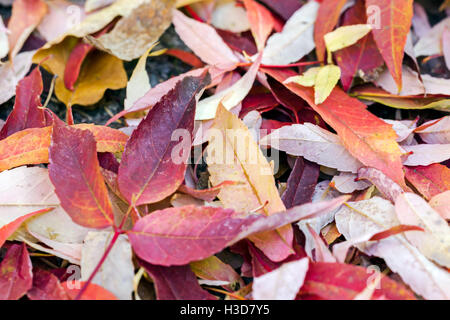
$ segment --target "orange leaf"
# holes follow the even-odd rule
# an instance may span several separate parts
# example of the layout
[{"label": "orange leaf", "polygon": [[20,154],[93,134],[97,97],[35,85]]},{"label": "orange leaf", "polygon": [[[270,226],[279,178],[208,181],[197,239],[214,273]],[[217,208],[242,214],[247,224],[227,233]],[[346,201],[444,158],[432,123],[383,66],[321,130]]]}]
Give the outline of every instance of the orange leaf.
[{"label": "orange leaf", "polygon": [[405,172],[407,180],[428,200],[439,194],[444,192],[450,190],[450,169],[443,165],[439,164],[433,164],[428,166],[405,167]]},{"label": "orange leaf", "polygon": [[251,27],[251,30],[257,44],[258,50],[263,49],[266,41],[272,30],[274,26],[274,19],[270,11],[263,6],[259,4],[253,0],[244,0],[244,4],[246,8],[247,12],[247,16]]},{"label": "orange leaf", "polygon": [[[113,294],[102,287],[96,284],[90,283],[86,290],[83,294],[80,300],[118,300]],[[82,281],[66,281],[61,284],[71,299],[75,299],[75,298],[81,289],[86,283]]]},{"label": "orange leaf", "polygon": [[366,5],[368,17],[368,22],[373,25],[373,35],[376,43],[398,87],[400,93],[402,86],[402,65],[407,37],[411,27],[413,12],[413,0],[366,0]]},{"label": "orange leaf", "polygon": [[314,28],[314,38],[316,45],[316,49],[317,57],[319,61],[323,61],[325,57],[325,47],[324,36],[333,30],[337,23],[342,9],[347,1],[345,0],[326,0],[321,3],[318,13]]},{"label": "orange leaf", "polygon": [[[51,127],[46,127],[42,128],[33,128],[20,131],[0,141],[0,172],[24,165],[47,163],[49,158],[48,151],[50,146],[51,134]],[[91,124],[79,124],[73,126],[73,128],[89,130],[93,134],[97,144],[97,152],[110,152],[115,153],[123,151],[125,144],[129,137],[118,130],[103,126],[98,126]]]},{"label": "orange leaf", "polygon": [[[351,154],[366,166],[372,167],[380,170],[403,188],[407,188],[404,180],[404,176],[401,158],[401,151],[396,141],[397,135],[391,126],[372,114],[367,110],[365,105],[358,100],[349,96],[338,87],[335,88],[327,99],[321,104],[317,106],[314,102],[314,90],[294,83],[290,83],[285,86],[306,101],[338,134],[342,143]],[[287,70],[263,68],[265,72],[280,82],[282,82],[291,76],[296,76],[295,72]]]}]

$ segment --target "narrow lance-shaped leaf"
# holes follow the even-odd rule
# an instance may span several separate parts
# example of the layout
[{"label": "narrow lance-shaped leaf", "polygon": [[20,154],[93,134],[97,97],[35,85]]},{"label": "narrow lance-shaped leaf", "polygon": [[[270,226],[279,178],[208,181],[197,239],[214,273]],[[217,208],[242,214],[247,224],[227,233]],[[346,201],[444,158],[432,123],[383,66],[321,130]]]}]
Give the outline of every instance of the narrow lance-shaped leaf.
[{"label": "narrow lance-shaped leaf", "polygon": [[272,31],[274,24],[274,20],[272,14],[263,6],[253,0],[244,0],[244,4],[247,10],[247,16],[251,26],[251,30],[257,44],[258,50],[263,49],[266,41],[268,37]]},{"label": "narrow lance-shaped leaf", "polygon": [[[131,136],[126,146],[119,169],[118,180],[120,191],[129,202],[138,205],[153,203],[163,199],[177,190],[183,180],[192,143],[195,111],[197,94],[210,82],[209,74],[204,73],[198,77],[187,77],[182,80],[153,107]],[[176,138],[171,138],[175,131]],[[177,141],[181,136],[182,142]],[[180,155],[180,142],[182,146]],[[184,135],[188,133],[188,138]]]},{"label": "narrow lance-shaped leaf", "polygon": [[319,61],[323,61],[325,57],[325,47],[324,36],[328,33],[332,31],[338,22],[341,12],[347,0],[326,0],[321,2],[317,18],[315,22],[314,29],[314,39],[316,46],[316,51],[317,57]]},{"label": "narrow lance-shaped leaf", "polygon": [[52,140],[49,152],[49,175],[52,182],[55,187],[55,192],[60,200],[63,208],[69,214],[73,221],[85,227],[100,228],[110,226],[114,224],[114,217],[106,186],[102,177],[97,157],[97,149],[95,140],[93,134],[87,130],[81,130],[63,126],[63,125],[56,121],[53,127]]},{"label": "narrow lance-shaped leaf", "polygon": [[412,23],[413,11],[413,0],[366,0],[366,6],[368,17],[368,23],[373,25],[372,33],[379,49],[400,92],[402,88],[402,65],[407,37]]},{"label": "narrow lance-shaped leaf", "polygon": [[349,198],[342,197],[329,201],[303,205],[267,217],[262,215],[251,215],[246,217],[229,209],[206,207],[187,206],[156,211],[139,220],[128,234],[130,241],[135,252],[140,258],[152,264],[168,266],[175,265],[182,265],[204,259],[241,240],[253,234],[276,229],[301,219],[314,217],[337,208]]}]

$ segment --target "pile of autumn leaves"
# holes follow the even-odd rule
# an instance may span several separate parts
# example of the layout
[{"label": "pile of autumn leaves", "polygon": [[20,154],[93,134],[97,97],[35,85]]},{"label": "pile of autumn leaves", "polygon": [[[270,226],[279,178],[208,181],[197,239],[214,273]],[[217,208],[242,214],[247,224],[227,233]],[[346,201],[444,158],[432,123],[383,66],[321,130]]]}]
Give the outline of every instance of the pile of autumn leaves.
[{"label": "pile of autumn leaves", "polygon": [[[35,52],[33,60],[57,76],[54,94],[69,107],[65,122],[40,103],[44,83],[38,66],[17,85],[14,108],[0,131],[0,246],[7,250],[0,266],[0,299],[18,299],[26,295],[29,299],[124,299],[139,298],[139,282],[153,281],[157,299],[217,299],[219,293],[229,299],[414,299],[418,296],[428,299],[450,299],[450,230],[446,221],[450,218],[450,169],[442,163],[450,158],[450,116],[442,117],[417,126],[418,120],[383,120],[368,112],[365,104],[336,85],[339,80],[347,91],[357,75],[375,73],[384,64],[388,67],[374,83],[355,88],[354,95],[398,108],[449,108],[444,81],[401,67],[412,18],[412,1],[361,0],[346,8],[346,1],[310,1],[303,5],[290,0],[281,8],[273,1],[244,0],[240,6],[232,5],[245,13],[253,39],[236,33],[218,31],[201,19],[209,7],[201,1],[118,1],[87,16],[84,21]],[[71,105],[89,105],[99,100],[106,89],[123,88],[122,61],[141,57],[127,85],[125,110],[111,119],[108,124],[125,115],[129,128],[119,130],[101,125],[72,123]],[[171,53],[197,68],[150,88],[145,66],[147,56],[165,53],[152,51],[151,45],[171,22],[192,53],[172,49]],[[261,151],[269,148],[286,152],[291,171],[286,184],[275,180],[275,167],[282,165],[278,157],[269,162]],[[365,10],[373,5],[381,8],[381,23],[397,29],[399,37],[389,37],[389,28],[377,29],[366,23]],[[197,164],[203,160],[207,163],[209,189],[198,189]],[[225,249],[243,258],[239,273],[230,266],[237,261],[220,260],[216,255]],[[313,66],[300,75],[292,69],[318,63],[301,60],[315,48],[322,67]],[[421,85],[414,94],[398,93],[403,79]],[[41,1],[16,0],[15,7],[44,6]],[[135,29],[126,24],[140,15],[144,7],[148,14]],[[369,265],[369,256],[383,258],[384,266]],[[272,120],[261,116],[268,111],[280,112],[283,116]],[[51,268],[42,264],[42,254],[63,259],[47,261]],[[193,19],[174,7],[184,7],[188,2],[196,4],[185,7]],[[395,281],[386,275],[390,270],[400,276]],[[320,172],[332,177],[319,183]],[[343,25],[335,29],[344,8]],[[191,150],[199,150],[200,158],[191,156]],[[104,83],[105,76],[118,84]],[[246,71],[241,78],[238,67]],[[206,89],[211,95],[201,98]],[[389,16],[389,11],[403,13]]]}]

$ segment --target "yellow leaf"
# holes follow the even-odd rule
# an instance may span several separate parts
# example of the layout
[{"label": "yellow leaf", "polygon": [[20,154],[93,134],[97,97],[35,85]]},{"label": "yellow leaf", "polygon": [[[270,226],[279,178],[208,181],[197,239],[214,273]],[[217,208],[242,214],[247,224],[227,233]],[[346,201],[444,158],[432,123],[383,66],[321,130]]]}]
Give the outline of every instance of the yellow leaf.
[{"label": "yellow leaf", "polygon": [[328,66],[321,67],[317,75],[315,85],[315,104],[320,104],[326,100],[336,85],[339,80],[341,75],[341,71],[339,67],[334,65],[326,65]]},{"label": "yellow leaf", "polygon": [[[60,43],[70,36],[81,38],[95,46],[99,49],[114,55],[120,59],[130,61],[141,57],[148,49],[170,25],[172,16],[172,10],[175,6],[175,0],[117,0],[112,4],[89,15],[80,23],[58,38],[46,44],[42,50],[46,50]],[[90,35],[103,29],[116,18],[120,18],[111,31],[96,38]]]},{"label": "yellow leaf", "polygon": [[176,7],[178,8],[193,4],[198,2],[202,2],[205,1],[205,2],[208,0],[176,0]]},{"label": "yellow leaf", "polygon": [[357,25],[343,26],[329,33],[324,36],[325,43],[329,54],[328,59],[330,64],[331,57],[330,53],[343,49],[354,44],[369,33],[372,29],[371,25],[365,24],[359,24]]},{"label": "yellow leaf", "polygon": [[306,72],[299,76],[294,76],[289,78],[284,81],[284,84],[292,83],[293,82],[306,87],[311,87],[315,85],[316,79],[318,73],[321,69],[323,67],[315,67],[307,70]]},{"label": "yellow leaf", "polygon": [[124,88],[127,84],[127,76],[121,60],[107,53],[100,51],[95,51],[91,52],[83,63],[80,73],[73,92],[67,89],[64,84],[64,72],[67,61],[72,50],[78,42],[78,39],[74,37],[67,37],[64,41],[47,49],[39,50],[33,58],[33,63],[39,63],[46,58],[50,56],[50,58],[41,64],[48,71],[58,76],[56,80],[55,91],[57,98],[68,106],[77,104],[85,106],[95,104],[103,97],[104,93],[108,88],[114,90]]},{"label": "yellow leaf", "polygon": [[[253,139],[252,135],[243,122],[220,104],[218,108],[216,118],[213,125],[209,131],[210,137],[206,159],[212,185],[216,186],[226,181],[236,181],[236,184],[223,186],[218,196],[225,208],[231,208],[238,212],[248,214],[253,211],[267,215],[286,210],[277,190],[271,167],[259,148],[258,144]],[[293,253],[292,246],[292,229],[289,225],[275,231],[265,232],[249,238],[273,261],[280,261]]]}]

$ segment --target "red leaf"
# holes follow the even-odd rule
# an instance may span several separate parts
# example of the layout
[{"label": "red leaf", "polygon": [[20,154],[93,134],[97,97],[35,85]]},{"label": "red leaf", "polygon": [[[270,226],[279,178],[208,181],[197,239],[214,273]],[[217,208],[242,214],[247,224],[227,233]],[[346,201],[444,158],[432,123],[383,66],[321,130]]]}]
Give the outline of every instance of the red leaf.
[{"label": "red leaf", "polygon": [[277,0],[262,0],[263,4],[264,3],[271,8],[284,19],[287,20],[302,6],[301,2],[297,0],[285,0],[281,1]]},{"label": "red leaf", "polygon": [[366,0],[366,6],[368,14],[368,21],[374,20],[380,24],[373,27],[372,32],[376,43],[398,87],[400,93],[402,86],[402,65],[407,37],[411,27],[413,14],[413,0]]},{"label": "red leaf", "polygon": [[23,222],[29,218],[30,218],[35,215],[52,211],[55,208],[46,208],[48,209],[44,209],[30,213],[20,217],[6,225],[0,228],[0,247],[2,247],[5,242],[20,226]]},{"label": "red leaf", "polygon": [[[319,105],[314,104],[314,89],[291,83],[285,86],[306,101],[338,134],[342,143],[351,154],[366,166],[373,167],[383,172],[402,187],[407,189],[404,179],[403,167],[401,159],[401,151],[396,141],[397,135],[391,126],[369,112],[364,104],[358,100],[349,96],[337,87],[332,92],[326,101]],[[263,68],[264,71],[277,80],[281,82],[296,74],[289,70]]]},{"label": "red leaf", "polygon": [[[319,263],[311,263],[306,276],[304,284],[298,296],[300,299],[329,300],[352,300],[358,294],[366,288],[370,280],[374,276],[373,272],[365,268],[353,265],[346,264],[317,262]],[[381,287],[376,289],[373,294],[372,300],[383,298],[391,300],[415,300],[414,294],[400,284],[381,274],[382,278],[380,282]]]},{"label": "red leaf", "polygon": [[275,229],[301,219],[317,215],[337,207],[344,202],[346,198],[339,198],[328,202],[309,204],[293,208],[287,211],[269,216],[257,215],[251,215],[244,217],[230,209],[188,206],[155,211],[141,219],[136,223],[132,231],[128,232],[129,238],[135,253],[142,259],[152,264],[168,266],[173,265],[182,265],[206,258],[239,241],[253,234]]},{"label": "red leaf", "polygon": [[64,72],[64,83],[67,89],[72,91],[74,90],[74,86],[79,76],[81,69],[82,64],[85,59],[90,52],[94,49],[94,46],[86,43],[80,40],[80,41],[73,49],[67,61]]},{"label": "red leaf", "polygon": [[152,265],[144,261],[140,261],[140,263],[150,275],[154,282],[158,301],[159,300],[216,300],[217,298],[201,288],[196,278],[189,265],[166,267]]},{"label": "red leaf", "polygon": [[5,257],[0,265],[0,300],[17,300],[27,293],[27,292],[32,286],[32,264],[25,244],[24,243],[20,245],[14,243],[8,250]]},{"label": "red leaf", "polygon": [[283,202],[288,209],[298,205],[301,205],[310,202],[319,177],[320,169],[318,165],[303,159],[302,157],[297,158],[297,159],[287,182],[287,187],[282,196]]},{"label": "red leaf", "polygon": [[271,13],[263,6],[253,0],[244,0],[244,4],[246,8],[247,12],[247,16],[250,24],[252,33],[258,46],[258,50],[262,50],[264,47],[268,37],[272,31],[275,23]]},{"label": "red leaf", "polygon": [[[112,293],[100,286],[92,283],[90,283],[80,299],[81,300],[118,300]],[[82,281],[66,281],[61,284],[71,299],[75,299],[81,289],[86,283]]]},{"label": "red leaf", "polygon": [[239,52],[245,51],[249,55],[255,55],[258,51],[250,33],[246,32],[241,34],[234,33],[226,30],[216,29],[217,32],[226,44],[232,49]]},{"label": "red leaf", "polygon": [[425,231],[424,229],[418,226],[410,225],[398,225],[386,230],[378,233],[372,236],[369,240],[370,241],[378,241],[392,236],[401,233],[408,231]]},{"label": "red leaf", "polygon": [[29,299],[34,300],[69,300],[69,296],[57,277],[53,274],[47,271],[40,269],[35,269],[33,275],[33,284],[32,288],[28,291],[27,295]]},{"label": "red leaf", "polygon": [[[336,60],[341,70],[341,80],[344,90],[347,91],[350,89],[354,77],[360,69],[364,74],[368,74],[375,69],[383,65],[384,61],[377,47],[372,34],[370,34],[357,42],[356,44],[338,51],[335,54]],[[365,24],[367,20],[365,6],[363,0],[359,0],[355,6],[346,11],[343,17],[343,25],[347,26],[348,25]]]},{"label": "red leaf", "polygon": [[[186,162],[190,154],[193,132],[196,102],[195,96],[210,82],[210,76],[204,73],[199,77],[187,77],[182,80],[153,107],[131,136],[125,148],[119,169],[118,180],[120,191],[129,202],[139,205],[157,202],[175,192],[183,181],[186,168]],[[190,137],[183,137],[182,146],[184,152],[181,156],[177,153],[178,162],[173,159],[172,152],[180,152],[173,149],[180,146],[180,141],[173,141],[171,134],[178,129],[189,133]]]},{"label": "red leaf", "polygon": [[87,130],[78,130],[55,122],[52,135],[52,141],[49,152],[49,175],[52,182],[55,187],[55,191],[61,202],[61,205],[70,216],[74,222],[86,227],[97,228],[103,228],[114,224],[114,218],[111,204],[109,200],[107,189],[100,171],[99,163],[97,157],[97,151],[96,142],[92,133]]},{"label": "red leaf", "polygon": [[443,165],[439,164],[433,164],[428,166],[405,167],[405,172],[407,180],[428,200],[437,195],[446,191],[450,190],[450,169]]},{"label": "red leaf", "polygon": [[325,45],[324,36],[328,33],[332,31],[338,22],[341,11],[347,0],[327,0],[321,2],[316,21],[314,27],[314,39],[316,46],[316,52],[318,61],[323,61],[325,57],[325,53],[326,49]]},{"label": "red leaf", "polygon": [[194,54],[180,49],[173,48],[165,51],[165,54],[175,57],[179,59],[185,63],[191,65],[191,66],[196,68],[200,68],[204,66],[204,63],[195,55]]},{"label": "red leaf", "polygon": [[31,73],[31,74],[20,81],[16,89],[16,97],[13,111],[10,113],[5,123],[0,132],[0,139],[3,139],[19,131],[29,128],[38,128],[46,126],[46,119],[44,111],[45,110],[38,108],[42,106],[40,101],[43,88],[41,73],[38,66]]}]

